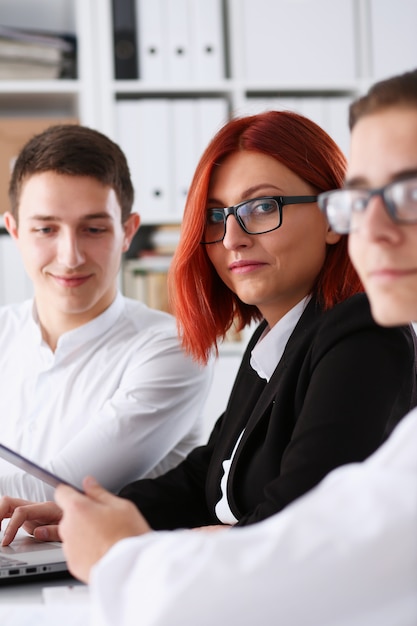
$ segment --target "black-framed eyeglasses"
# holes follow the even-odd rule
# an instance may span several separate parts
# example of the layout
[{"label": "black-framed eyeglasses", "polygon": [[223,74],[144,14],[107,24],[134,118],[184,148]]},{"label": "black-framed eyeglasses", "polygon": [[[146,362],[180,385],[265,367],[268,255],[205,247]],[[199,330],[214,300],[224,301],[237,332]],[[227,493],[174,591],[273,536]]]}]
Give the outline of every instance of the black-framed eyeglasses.
[{"label": "black-framed eyeglasses", "polygon": [[206,222],[201,243],[206,244],[221,242],[226,234],[226,221],[229,216],[233,214],[242,229],[248,234],[254,235],[267,233],[279,228],[282,224],[282,209],[284,205],[295,204],[313,203],[317,201],[317,195],[312,195],[308,196],[270,196],[254,198],[240,203],[234,206],[223,208],[211,208],[207,209]]},{"label": "black-framed eyeglasses", "polygon": [[318,203],[321,210],[325,212],[330,226],[336,233],[346,234],[355,230],[360,226],[361,219],[371,199],[376,196],[380,196],[389,215],[394,222],[400,224],[410,224],[417,223],[417,175],[409,178],[392,182],[380,188],[366,189],[342,189],[321,193],[318,197]]}]

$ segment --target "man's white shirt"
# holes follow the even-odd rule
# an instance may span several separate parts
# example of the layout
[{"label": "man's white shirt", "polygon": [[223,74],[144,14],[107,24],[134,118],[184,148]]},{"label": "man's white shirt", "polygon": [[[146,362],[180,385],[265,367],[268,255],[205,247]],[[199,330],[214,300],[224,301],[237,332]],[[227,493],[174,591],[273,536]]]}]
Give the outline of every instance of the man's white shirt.
[{"label": "man's white shirt", "polygon": [[[211,368],[200,367],[181,350],[173,317],[118,294],[110,307],[94,320],[61,336],[54,353],[43,340],[33,301],[0,308],[0,442],[27,456],[78,487],[86,474],[94,475],[108,490],[116,491],[129,482],[143,476],[155,476],[177,465],[187,453],[202,441],[202,409],[211,381]],[[37,500],[52,499],[54,489],[5,462],[0,460],[0,494]]]}]

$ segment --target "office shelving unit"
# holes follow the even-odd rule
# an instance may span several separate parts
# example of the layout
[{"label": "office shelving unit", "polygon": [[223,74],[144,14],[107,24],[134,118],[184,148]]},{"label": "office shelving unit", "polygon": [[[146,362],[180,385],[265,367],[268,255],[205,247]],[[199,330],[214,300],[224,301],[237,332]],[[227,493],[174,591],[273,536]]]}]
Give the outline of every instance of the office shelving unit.
[{"label": "office shelving unit", "polygon": [[94,40],[94,4],[88,0],[2,0],[0,23],[4,25],[32,29],[49,30],[53,32],[71,32],[77,36],[77,79],[30,80],[14,80],[0,81],[0,112],[2,116],[8,115],[43,116],[49,117],[54,116],[77,117],[85,124],[97,126],[99,111],[99,93],[95,69],[96,61],[94,50],[91,45]]},{"label": "office shelving unit", "polygon": [[[281,98],[286,105],[289,97],[296,104],[308,99],[327,101],[338,97],[343,101],[359,94],[387,68],[387,74],[411,67],[415,64],[417,45],[414,37],[408,37],[417,16],[417,10],[414,0],[340,0],[216,0],[206,0],[201,3],[207,6],[220,4],[222,47],[224,74],[217,79],[178,80],[162,81],[141,79],[121,80],[115,78],[113,38],[112,0],[1,0],[0,24],[60,31],[67,30],[76,34],[78,49],[78,77],[73,80],[52,80],[0,81],[0,116],[54,116],[77,117],[81,123],[94,127],[118,139],[116,110],[118,102],[147,98],[162,99],[176,99],[221,98],[226,102],[229,114],[244,114],[269,105],[276,106]],[[150,4],[164,3],[187,8],[202,0],[150,0]],[[147,0],[136,0],[136,6]]]},{"label": "office shelving unit", "polygon": [[[1,0],[0,23],[4,25],[75,33],[77,40],[77,79],[0,81],[0,117],[67,118],[76,118],[82,123],[102,131],[121,144],[130,160],[140,139],[132,129],[130,148],[124,145],[120,132],[120,103],[139,103],[147,100],[173,102],[224,102],[224,116],[247,114],[267,108],[293,107],[323,124],[346,151],[348,138],[346,106],[350,99],[365,91],[374,80],[413,67],[417,58],[417,41],[412,30],[417,18],[417,6],[414,0],[314,0],[136,0],[135,6],[138,11],[140,2],[171,5],[179,12],[202,2],[206,11],[219,3],[222,75],[206,79],[202,73],[189,80],[179,77],[169,80],[140,78],[116,79],[113,34],[112,0]],[[228,394],[228,382],[233,378],[246,338],[224,348],[220,361],[216,399],[219,409],[223,408],[226,397],[222,398],[219,389]],[[30,292],[29,283],[19,271],[19,259],[7,245],[0,253],[0,275],[12,276],[13,297],[23,297]],[[171,212],[169,202],[160,213],[150,212],[140,202],[135,208],[142,214],[143,223],[181,222],[181,205]],[[196,153],[188,164],[190,172],[198,159]],[[0,302],[10,301],[11,296],[0,293]],[[136,179],[136,188],[141,188],[141,182]],[[136,165],[132,163],[134,182]]]}]

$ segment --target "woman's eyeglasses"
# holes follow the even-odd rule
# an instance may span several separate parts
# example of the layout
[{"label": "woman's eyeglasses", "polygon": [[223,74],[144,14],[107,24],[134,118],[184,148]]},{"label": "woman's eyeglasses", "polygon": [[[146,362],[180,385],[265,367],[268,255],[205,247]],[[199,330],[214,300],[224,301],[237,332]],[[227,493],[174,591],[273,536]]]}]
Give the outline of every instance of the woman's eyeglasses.
[{"label": "woman's eyeglasses", "polygon": [[309,196],[275,196],[261,197],[248,200],[227,208],[213,208],[207,209],[206,220],[203,236],[201,243],[206,244],[221,242],[226,234],[226,221],[229,216],[233,214],[242,229],[248,234],[254,235],[266,233],[279,228],[282,224],[282,209],[284,205],[295,204],[313,203],[317,201],[317,196],[313,195]]}]

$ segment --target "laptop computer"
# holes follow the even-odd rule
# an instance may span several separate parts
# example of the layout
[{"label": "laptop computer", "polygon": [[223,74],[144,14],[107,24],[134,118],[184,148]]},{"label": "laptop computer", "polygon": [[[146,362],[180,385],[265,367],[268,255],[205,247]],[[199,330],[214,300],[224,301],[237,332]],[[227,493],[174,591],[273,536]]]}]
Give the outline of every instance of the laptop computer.
[{"label": "laptop computer", "polygon": [[[71,577],[67,567],[61,544],[57,542],[41,542],[30,536],[21,528],[16,537],[9,546],[0,546],[0,585],[9,582],[34,581],[62,577]],[[6,460],[50,485],[55,487],[59,484],[70,484],[32,461],[5,446],[0,443],[0,456]],[[0,533],[0,544],[1,544],[2,533]],[[3,525],[7,524],[6,520]]]},{"label": "laptop computer", "polygon": [[63,552],[61,544],[57,542],[41,542],[26,534],[24,530],[19,530],[18,534],[11,544],[5,547],[0,546],[0,585],[9,582],[15,582],[44,580],[63,576],[70,577]]}]

